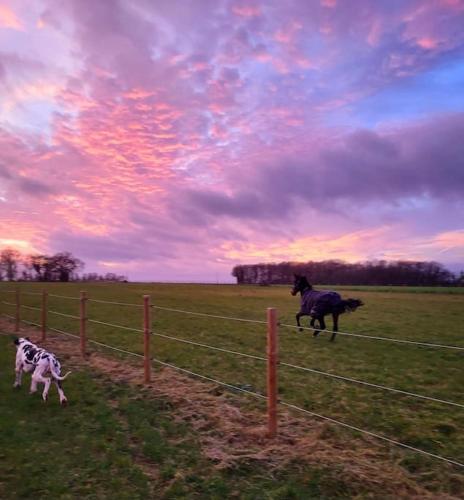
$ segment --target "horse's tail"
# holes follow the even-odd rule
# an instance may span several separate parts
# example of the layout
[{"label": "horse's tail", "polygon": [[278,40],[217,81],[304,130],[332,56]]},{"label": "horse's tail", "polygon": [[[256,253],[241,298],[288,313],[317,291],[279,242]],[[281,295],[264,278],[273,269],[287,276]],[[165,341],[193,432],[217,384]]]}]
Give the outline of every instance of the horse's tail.
[{"label": "horse's tail", "polygon": [[345,313],[346,312],[353,312],[359,307],[363,306],[364,304],[361,300],[357,299],[348,298],[348,299],[342,301]]}]

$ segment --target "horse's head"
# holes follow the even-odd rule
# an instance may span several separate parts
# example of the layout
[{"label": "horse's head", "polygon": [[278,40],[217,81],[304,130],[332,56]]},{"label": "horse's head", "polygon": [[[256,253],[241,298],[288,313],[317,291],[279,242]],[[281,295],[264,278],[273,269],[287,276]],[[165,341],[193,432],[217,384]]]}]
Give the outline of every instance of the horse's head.
[{"label": "horse's head", "polygon": [[312,289],[312,285],[310,284],[305,276],[295,275],[295,279],[293,287],[291,291],[291,293],[294,297],[298,292],[302,293],[307,290],[311,290]]}]

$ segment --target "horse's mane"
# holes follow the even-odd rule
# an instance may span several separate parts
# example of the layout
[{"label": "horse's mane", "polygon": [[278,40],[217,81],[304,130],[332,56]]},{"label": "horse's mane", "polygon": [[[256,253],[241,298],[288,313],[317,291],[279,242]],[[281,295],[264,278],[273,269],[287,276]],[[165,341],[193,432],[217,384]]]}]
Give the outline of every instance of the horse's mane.
[{"label": "horse's mane", "polygon": [[298,280],[300,285],[304,285],[308,287],[311,291],[313,289],[312,285],[311,285],[306,277],[307,276],[295,275],[295,280]]}]

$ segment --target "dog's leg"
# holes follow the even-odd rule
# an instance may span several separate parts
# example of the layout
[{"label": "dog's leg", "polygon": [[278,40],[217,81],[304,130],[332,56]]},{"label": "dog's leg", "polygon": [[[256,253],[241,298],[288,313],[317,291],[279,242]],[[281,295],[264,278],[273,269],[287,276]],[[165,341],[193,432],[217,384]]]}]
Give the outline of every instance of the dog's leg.
[{"label": "dog's leg", "polygon": [[31,379],[30,394],[33,394],[38,391],[37,390],[38,377],[37,376],[39,372],[38,373],[38,368],[36,368],[33,373]]},{"label": "dog's leg", "polygon": [[49,366],[44,366],[43,363],[39,362],[32,376],[31,387],[31,394],[36,392],[38,383],[44,383],[44,389],[42,395],[43,400],[46,401],[48,398],[48,394],[51,383],[51,378],[42,376],[46,371]]},{"label": "dog's leg", "polygon": [[42,373],[38,378],[37,376],[37,382],[40,383],[44,383],[44,389],[42,395],[43,400],[46,401],[48,400],[48,393],[50,388],[51,382],[51,378],[47,377],[43,377]]},{"label": "dog's leg", "polygon": [[57,388],[59,394],[60,402],[61,405],[64,406],[67,404],[67,399],[65,395],[63,390],[61,381],[59,380],[53,379],[53,381],[55,384]]},{"label": "dog's leg", "polygon": [[17,363],[15,369],[15,379],[14,388],[18,388],[21,386],[22,380],[23,367],[22,363]]}]

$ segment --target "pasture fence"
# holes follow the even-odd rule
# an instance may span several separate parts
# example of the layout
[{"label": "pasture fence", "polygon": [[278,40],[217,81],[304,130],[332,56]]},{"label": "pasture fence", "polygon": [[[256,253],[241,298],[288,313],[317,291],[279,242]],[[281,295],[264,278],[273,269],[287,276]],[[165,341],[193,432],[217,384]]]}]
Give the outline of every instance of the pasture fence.
[{"label": "pasture fence", "polygon": [[[463,404],[356,379],[311,368],[280,361],[278,351],[278,327],[295,328],[316,331],[313,327],[299,327],[278,322],[276,308],[267,308],[267,320],[263,321],[204,313],[152,305],[150,295],[143,295],[141,304],[89,298],[86,291],[81,291],[79,297],[50,294],[45,290],[41,292],[31,292],[0,289],[0,293],[14,294],[15,302],[0,300],[0,304],[14,308],[14,316],[3,311],[0,314],[14,322],[14,332],[19,333],[21,323],[39,328],[42,334],[41,341],[46,340],[47,330],[79,340],[81,356],[86,356],[87,344],[91,344],[120,353],[143,359],[144,383],[151,383],[151,366],[152,362],[219,385],[234,391],[243,393],[267,402],[267,435],[274,438],[278,432],[278,416],[277,407],[280,405],[360,433],[464,469],[464,463],[412,446],[402,442],[312,411],[279,399],[277,380],[279,366],[285,367],[371,388],[390,392],[410,397],[464,409]],[[266,395],[253,391],[174,365],[151,356],[150,337],[158,337],[202,348],[266,362]],[[266,325],[267,329],[266,356],[259,356],[180,338],[164,334],[159,331],[152,331],[152,310],[160,310],[202,317]],[[143,334],[143,354],[137,353],[98,341],[87,337],[87,323],[92,323]],[[87,302],[127,307],[140,308],[142,313],[142,329],[107,322],[88,317]],[[464,351],[463,347],[344,332],[336,332],[340,335],[351,336],[355,338],[400,343],[413,346]],[[48,297],[52,297],[79,302],[79,315],[65,313],[48,308]],[[49,314],[78,321],[79,325],[79,335],[48,325]],[[40,312],[40,324],[22,318],[21,309]],[[41,307],[24,304],[21,300],[21,295],[41,296]],[[334,333],[329,330],[318,330],[324,333]]]}]

